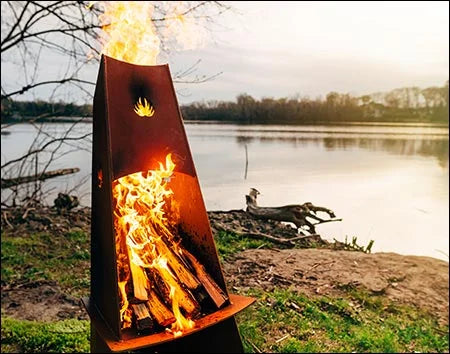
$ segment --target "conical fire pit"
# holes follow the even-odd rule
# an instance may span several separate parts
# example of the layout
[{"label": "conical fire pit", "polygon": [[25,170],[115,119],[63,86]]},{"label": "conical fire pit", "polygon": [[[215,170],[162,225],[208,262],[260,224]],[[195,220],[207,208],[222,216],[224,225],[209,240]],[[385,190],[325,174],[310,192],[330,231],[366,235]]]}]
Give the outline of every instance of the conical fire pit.
[{"label": "conical fire pit", "polygon": [[253,303],[252,298],[229,294],[226,287],[175,93],[168,65],[143,66],[127,63],[102,55],[94,100],[94,120],[92,182],[91,287],[91,297],[83,300],[92,321],[92,352],[119,352],[145,348],[150,351],[242,352],[242,344],[233,315]]}]

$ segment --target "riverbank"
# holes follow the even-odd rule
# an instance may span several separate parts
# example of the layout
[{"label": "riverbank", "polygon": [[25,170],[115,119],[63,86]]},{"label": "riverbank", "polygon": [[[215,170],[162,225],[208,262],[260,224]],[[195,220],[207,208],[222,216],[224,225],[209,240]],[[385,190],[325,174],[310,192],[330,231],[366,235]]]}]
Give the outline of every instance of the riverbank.
[{"label": "riverbank", "polygon": [[[368,253],[333,249],[333,245],[320,242],[298,245],[293,249],[282,249],[266,240],[248,239],[216,230],[225,223],[230,229],[242,222],[251,227],[278,237],[289,237],[289,228],[273,222],[262,222],[246,218],[242,211],[209,213],[229,292],[254,295],[258,301],[237,318],[246,351],[298,352],[363,351],[412,351],[431,352],[448,350],[448,262],[428,257],[405,256],[392,253]],[[82,351],[88,348],[88,318],[78,299],[89,294],[90,220],[90,209],[86,208],[60,215],[53,208],[2,210],[2,352],[33,351]]]}]

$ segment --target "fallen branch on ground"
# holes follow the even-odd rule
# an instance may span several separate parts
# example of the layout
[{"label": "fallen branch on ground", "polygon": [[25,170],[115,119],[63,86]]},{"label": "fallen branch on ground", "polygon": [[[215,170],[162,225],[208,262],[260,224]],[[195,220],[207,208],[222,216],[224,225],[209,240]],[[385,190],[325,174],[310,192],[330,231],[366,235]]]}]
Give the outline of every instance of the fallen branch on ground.
[{"label": "fallen branch on ground", "polygon": [[230,229],[226,227],[221,223],[216,222],[215,227],[218,231],[222,231],[228,233],[233,233],[243,237],[247,237],[251,238],[258,239],[268,240],[274,243],[290,247],[292,247],[298,244],[298,241],[311,238],[321,240],[321,236],[317,234],[305,235],[301,235],[291,238],[287,238],[277,237],[265,233],[253,232],[243,228]]}]

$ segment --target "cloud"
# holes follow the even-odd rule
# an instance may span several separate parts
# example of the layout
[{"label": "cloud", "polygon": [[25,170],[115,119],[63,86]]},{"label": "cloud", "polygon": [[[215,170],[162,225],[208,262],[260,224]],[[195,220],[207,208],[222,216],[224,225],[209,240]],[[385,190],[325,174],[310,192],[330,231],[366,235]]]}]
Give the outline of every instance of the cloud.
[{"label": "cloud", "polygon": [[[213,41],[206,47],[171,55],[169,62],[172,72],[187,68],[201,58],[196,74],[209,76],[222,72],[216,79],[205,83],[192,85],[176,84],[180,103],[204,100],[232,100],[239,94],[245,92],[259,98],[290,96],[298,94],[314,97],[333,91],[361,94],[389,90],[397,87],[442,85],[449,77],[448,2],[416,2],[407,4],[400,2],[360,2],[234,2],[239,14],[232,12],[219,19],[223,26],[216,28],[212,35]],[[67,62],[57,55],[43,58],[41,77],[52,78]],[[2,81],[15,85],[24,79],[17,77],[15,67],[10,63],[4,63],[2,58]],[[97,75],[98,65],[90,65],[81,72],[83,78],[94,81]],[[59,96],[80,102],[85,98],[70,87]],[[25,95],[20,99],[39,98],[44,99],[50,95],[50,88],[41,87],[34,96]]]}]

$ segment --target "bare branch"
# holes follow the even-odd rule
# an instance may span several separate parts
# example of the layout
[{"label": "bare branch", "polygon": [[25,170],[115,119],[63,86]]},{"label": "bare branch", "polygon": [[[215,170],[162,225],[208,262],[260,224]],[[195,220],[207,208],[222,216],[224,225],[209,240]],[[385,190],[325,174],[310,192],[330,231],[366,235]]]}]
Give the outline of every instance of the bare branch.
[{"label": "bare branch", "polygon": [[88,81],[75,78],[64,78],[66,79],[58,80],[53,80],[40,82],[22,87],[21,89],[7,94],[3,94],[1,95],[1,99],[5,99],[18,94],[22,94],[27,91],[31,89],[42,85],[55,84],[63,84],[67,82],[75,82],[93,85],[96,83]]},{"label": "bare branch", "polygon": [[[26,2],[21,12],[14,25],[12,26],[10,31],[6,36],[1,42],[1,46],[3,46],[3,43],[8,41],[15,30],[18,26],[24,15],[30,3],[28,2]],[[8,3],[9,5],[9,2]]]},{"label": "bare branch", "polygon": [[49,146],[54,143],[61,141],[80,140],[84,139],[89,136],[93,134],[92,133],[88,133],[78,137],[69,137],[57,138],[52,140],[48,142],[40,148],[36,150],[34,150],[16,159],[11,160],[0,166],[2,169],[14,163],[22,160],[34,154],[36,154],[43,151]]}]

